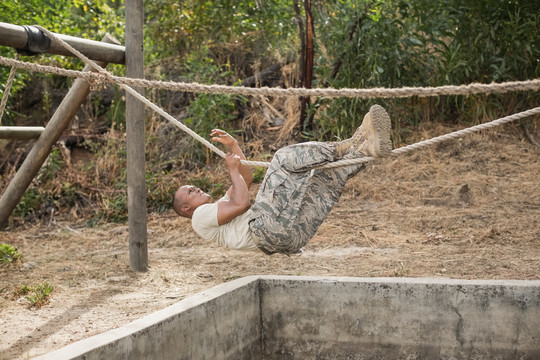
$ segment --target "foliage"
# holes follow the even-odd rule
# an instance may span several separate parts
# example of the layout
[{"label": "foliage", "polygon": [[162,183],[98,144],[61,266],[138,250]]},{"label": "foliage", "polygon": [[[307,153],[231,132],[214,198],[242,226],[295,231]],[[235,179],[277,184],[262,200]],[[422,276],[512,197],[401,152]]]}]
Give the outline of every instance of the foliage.
[{"label": "foliage", "polygon": [[19,296],[24,296],[28,303],[30,308],[40,308],[44,305],[49,303],[50,299],[48,298],[54,289],[54,287],[47,282],[41,284],[31,285],[21,284],[19,289],[15,291],[14,295]]},{"label": "foliage", "polygon": [[[530,79],[540,77],[540,64],[538,60],[540,53],[540,43],[538,37],[540,22],[540,7],[536,1],[526,0],[497,1],[489,0],[471,2],[463,0],[456,0],[448,10],[448,17],[454,20],[455,29],[452,41],[446,45],[441,53],[446,61],[442,62],[442,68],[436,69],[446,76],[442,79],[450,83],[493,82]],[[446,68],[449,64],[459,64],[450,68]]]},{"label": "foliage", "polygon": [[24,255],[20,252],[14,247],[8,244],[0,244],[0,259],[2,264],[12,263],[22,259]]},{"label": "foliage", "polygon": [[[201,93],[196,95],[189,105],[188,110],[189,115],[185,122],[198,132],[201,136],[207,136],[213,128],[231,129],[230,123],[235,117],[236,102],[242,103],[246,101],[245,97],[222,94],[211,94]],[[223,83],[226,78],[231,75],[231,71],[225,65],[223,69],[208,55],[208,47],[202,47],[199,51],[192,53],[186,58],[185,65],[188,80],[205,84],[216,84]]]},{"label": "foliage", "polygon": [[198,50],[200,46],[212,47],[213,44],[229,44],[236,48],[241,48],[243,53],[251,53],[266,56],[273,46],[287,40],[295,26],[293,19],[292,0],[259,1],[255,0],[241,1],[219,0],[209,1],[189,0],[180,2],[173,0],[157,0],[151,2],[147,2],[145,10],[148,14],[147,39],[151,39],[151,49],[155,49],[165,56],[176,54],[185,54]]},{"label": "foliage", "polygon": [[256,183],[261,183],[263,180],[266,173],[266,168],[258,167],[254,169],[253,170],[253,182]]},{"label": "foliage", "polygon": [[[108,33],[123,41],[124,15],[123,1],[119,0],[15,0],[0,2],[0,21],[20,25],[41,25],[52,32],[81,37],[98,41]],[[57,61],[66,64],[65,60],[58,56]]]},{"label": "foliage", "polygon": [[14,215],[24,218],[31,213],[39,208],[44,199],[43,196],[37,189],[32,188],[27,190],[17,205],[14,211]]},{"label": "foliage", "polygon": [[[53,32],[100,41],[108,32],[122,42],[124,37],[124,9],[122,0],[11,0],[7,1],[0,1],[0,21],[17,25],[40,25]],[[40,57],[39,63],[53,63],[62,67],[80,69],[81,63],[78,59],[48,54]],[[21,91],[31,76],[28,72],[19,70],[16,73],[11,92],[13,96]],[[6,67],[0,67],[0,96],[3,95],[4,88],[10,69]],[[13,58],[15,53],[15,49],[0,47],[0,55]],[[8,105],[4,124],[12,124],[15,116]],[[71,79],[61,78],[59,83],[66,88],[70,85]],[[37,74],[36,77],[41,77],[50,81],[55,76],[49,75]],[[122,67],[114,66],[113,70],[118,73],[123,72]],[[30,60],[28,56],[22,56],[21,60]]]},{"label": "foliage", "polygon": [[[413,2],[396,0],[383,2],[361,2],[359,6],[349,1],[325,2],[317,11],[318,57],[316,61],[316,72],[319,84],[339,88],[354,88],[455,85],[471,83],[530,79],[540,76],[540,47],[538,43],[540,24],[538,5],[533,0],[507,1],[485,0],[472,2],[463,0],[447,1],[420,0]],[[504,98],[495,96],[451,97],[416,99],[377,100],[402,119],[393,121],[395,136],[399,138],[401,134],[395,132],[403,127],[416,126],[420,120],[431,119],[446,121],[478,122],[481,115],[493,117],[505,112],[505,104],[520,104],[520,107],[532,106],[535,101],[520,94],[507,94]],[[332,134],[342,137],[349,135],[360,122],[363,113],[374,101],[342,98],[317,104],[312,111],[317,113],[317,130],[311,137],[320,138]],[[338,60],[341,64],[337,76],[331,77],[333,66]],[[337,31],[325,31],[328,27]]]}]

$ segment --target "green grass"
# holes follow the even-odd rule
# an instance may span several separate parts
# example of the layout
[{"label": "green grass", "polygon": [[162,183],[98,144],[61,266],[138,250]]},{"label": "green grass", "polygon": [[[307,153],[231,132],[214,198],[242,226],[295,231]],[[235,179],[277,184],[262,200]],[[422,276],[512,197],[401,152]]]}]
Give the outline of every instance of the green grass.
[{"label": "green grass", "polygon": [[40,308],[44,305],[50,302],[49,296],[55,288],[47,282],[43,282],[45,283],[27,286],[26,284],[21,284],[19,289],[15,290],[14,295],[19,296],[24,296],[28,303],[30,308]]},{"label": "green grass", "polygon": [[0,244],[0,260],[2,264],[4,264],[13,263],[17,261],[22,260],[23,256],[24,255],[20,252],[14,247],[10,245],[6,244]]}]

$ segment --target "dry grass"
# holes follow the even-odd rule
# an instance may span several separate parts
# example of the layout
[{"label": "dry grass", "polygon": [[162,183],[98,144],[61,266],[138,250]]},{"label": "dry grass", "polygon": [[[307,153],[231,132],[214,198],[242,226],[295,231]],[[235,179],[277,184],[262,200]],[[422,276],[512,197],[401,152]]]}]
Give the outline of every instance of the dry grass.
[{"label": "dry grass", "polygon": [[[149,271],[141,274],[129,270],[127,226],[108,224],[94,228],[87,228],[75,222],[53,222],[39,226],[29,225],[1,233],[2,241],[15,246],[25,255],[24,263],[0,268],[0,338],[0,359],[27,358],[121,325],[217,284],[239,277],[256,274],[310,275],[372,277],[376,276],[437,277],[468,279],[540,279],[540,150],[525,140],[519,126],[508,125],[489,132],[467,136],[459,140],[370,164],[365,170],[349,182],[342,199],[301,255],[290,256],[225,251],[212,244],[205,243],[192,232],[188,221],[167,215],[149,217]],[[45,281],[55,286],[51,303],[39,310],[30,310],[8,295],[23,282],[36,283]],[[455,130],[438,124],[418,130],[419,140]],[[538,120],[533,128],[538,138]]]}]

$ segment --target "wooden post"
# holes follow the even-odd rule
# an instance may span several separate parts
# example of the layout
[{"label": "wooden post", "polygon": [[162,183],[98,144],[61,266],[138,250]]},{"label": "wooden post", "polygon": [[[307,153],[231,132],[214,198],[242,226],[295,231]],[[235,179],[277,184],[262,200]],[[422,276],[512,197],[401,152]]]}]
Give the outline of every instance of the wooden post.
[{"label": "wooden post", "polygon": [[[130,260],[130,267],[136,271],[146,271],[148,264],[147,231],[146,188],[145,163],[144,104],[128,93],[126,99],[126,125],[127,159],[128,203],[128,213]],[[126,54],[126,76],[134,78],[144,78],[143,24],[144,20],[143,0],[125,0],[126,22],[125,36]],[[136,88],[137,92],[143,92],[142,88]]]},{"label": "wooden post", "polygon": [[[91,59],[97,61],[102,61],[106,63],[110,63],[125,64],[125,48],[117,42],[112,43],[89,40],[61,34],[54,34],[60,39],[64,41]],[[19,50],[26,49],[28,42],[28,36],[27,32],[23,26],[0,22],[0,45],[12,47]],[[45,52],[59,55],[74,56],[68,49],[65,49],[61,43],[53,40]]]},{"label": "wooden post", "polygon": [[46,128],[42,127],[14,126],[0,126],[0,139],[24,139],[22,140],[29,139],[37,139]]},{"label": "wooden post", "polygon": [[[41,167],[51,152],[52,148],[68,125],[82,103],[88,95],[90,86],[86,80],[77,78],[48,123],[41,135],[34,145],[21,166],[5,190],[0,200],[0,228],[6,224],[11,213],[24,194],[26,190]],[[111,36],[107,34],[102,41],[109,43],[118,43],[118,41]],[[83,71],[91,71],[91,66],[88,65],[84,67]],[[108,64],[104,62],[99,62],[100,66],[104,67]]]}]

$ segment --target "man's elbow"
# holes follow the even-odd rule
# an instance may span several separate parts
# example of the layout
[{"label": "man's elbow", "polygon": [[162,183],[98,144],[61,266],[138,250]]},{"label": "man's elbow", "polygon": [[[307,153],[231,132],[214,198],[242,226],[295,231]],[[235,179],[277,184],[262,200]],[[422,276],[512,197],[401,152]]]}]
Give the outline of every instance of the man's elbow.
[{"label": "man's elbow", "polygon": [[241,205],[242,213],[243,213],[249,210],[251,206],[251,204],[249,200],[248,201],[244,201]]},{"label": "man's elbow", "polygon": [[233,207],[231,208],[232,212],[232,213],[236,214],[236,216],[240,215],[248,211],[251,206],[249,199],[245,200],[239,200],[235,201]]}]

